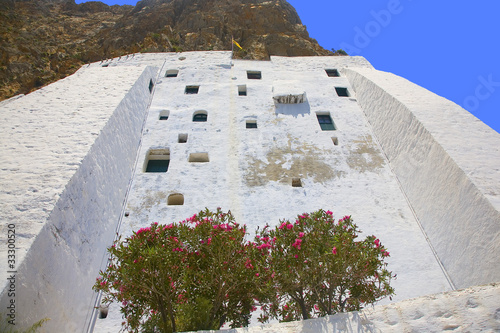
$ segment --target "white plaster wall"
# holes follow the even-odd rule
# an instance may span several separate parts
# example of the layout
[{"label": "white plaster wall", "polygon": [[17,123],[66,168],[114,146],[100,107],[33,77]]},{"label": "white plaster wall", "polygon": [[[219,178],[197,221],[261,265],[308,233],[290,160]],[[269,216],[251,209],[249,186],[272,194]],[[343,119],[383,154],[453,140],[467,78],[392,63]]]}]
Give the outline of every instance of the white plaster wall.
[{"label": "white plaster wall", "polygon": [[344,71],[356,92],[359,101],[400,183],[438,255],[454,283],[458,288],[485,283],[500,281],[500,212],[500,135],[459,106],[393,74],[369,69],[350,68]]},{"label": "white plaster wall", "polygon": [[382,332],[424,332],[428,333],[448,331],[469,332],[487,332],[491,333],[500,331],[500,308],[498,302],[500,298],[500,284],[495,284],[478,286],[461,290],[420,297],[387,305],[383,305],[367,308],[361,311],[338,314],[317,319],[276,324],[272,324],[255,327],[243,328],[215,331],[199,331],[203,332],[254,333],[271,333],[300,332],[304,333],[371,332],[375,333]]},{"label": "white plaster wall", "polygon": [[[294,218],[297,214],[322,208],[332,210],[338,219],[349,213],[360,227],[363,236],[375,234],[390,250],[389,268],[399,277],[392,283],[396,290],[394,301],[450,290],[450,286],[419,227],[394,175],[377,142],[369,124],[356,100],[357,96],[346,77],[332,78],[327,76],[325,69],[353,67],[372,68],[362,57],[308,57],[296,58],[272,57],[271,61],[231,61],[229,52],[188,52],[181,54],[164,54],[164,61],[146,123],[131,190],[127,203],[128,217],[124,218],[120,232],[126,237],[136,230],[153,222],[168,223],[182,220],[205,208],[231,210],[239,222],[247,224],[249,232],[268,223],[275,226],[281,218]],[[148,149],[161,147],[170,149],[170,165],[167,173],[143,173],[143,165]],[[298,88],[306,93],[308,103],[275,107],[272,90],[284,90],[288,84],[295,92]],[[98,320],[95,332],[117,332],[122,320],[117,307],[113,306],[107,319]],[[337,131],[321,131],[315,112],[329,112],[337,126]],[[188,163],[189,153],[208,152],[209,163]],[[167,206],[167,197],[173,193],[183,193],[185,200],[183,206]],[[196,110],[207,110],[207,123],[192,123],[192,116]],[[334,86],[347,87],[351,93],[349,98],[337,97]],[[197,95],[184,95],[185,85],[201,85]],[[246,70],[262,71],[262,80],[247,79]],[[301,177],[303,188],[291,187],[291,177]],[[179,69],[177,78],[164,78],[164,73],[170,69]],[[248,119],[257,121],[258,129],[245,129],[245,123]],[[238,85],[247,85],[247,96],[238,96]],[[179,133],[188,133],[188,143],[178,143]],[[161,122],[158,115],[165,110],[169,110],[169,119]],[[333,146],[332,136],[338,137],[339,145]],[[141,61],[148,62],[145,54]]]},{"label": "white plaster wall", "polygon": [[[112,242],[120,216],[141,136],[141,132],[150,97],[149,85],[150,79],[155,80],[157,69],[150,67],[105,68],[97,67],[83,67],[74,75],[3,106],[0,113],[2,119],[0,132],[2,148],[0,180],[2,184],[0,195],[0,208],[2,225],[1,244],[5,244],[6,223],[16,224],[17,245],[16,286],[15,297],[10,297],[4,289],[0,302],[3,313],[12,298],[16,302],[16,329],[26,327],[43,318],[51,318],[43,327],[43,332],[86,332],[95,296],[91,288],[99,271],[106,263],[106,249]],[[6,258],[6,247],[2,245],[2,268]],[[2,290],[6,280],[4,269],[2,273]]]}]

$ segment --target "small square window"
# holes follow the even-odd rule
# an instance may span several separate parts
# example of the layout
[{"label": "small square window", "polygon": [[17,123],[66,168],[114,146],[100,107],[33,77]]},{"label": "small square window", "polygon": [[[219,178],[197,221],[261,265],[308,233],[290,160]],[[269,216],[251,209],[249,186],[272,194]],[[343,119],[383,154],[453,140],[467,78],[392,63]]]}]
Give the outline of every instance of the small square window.
[{"label": "small square window", "polygon": [[326,73],[327,73],[328,77],[340,77],[340,75],[337,69],[325,69]]},{"label": "small square window", "polygon": [[178,143],[186,143],[188,139],[188,135],[187,133],[183,133],[178,135]]},{"label": "small square window", "polygon": [[335,87],[336,92],[339,97],[349,97],[349,93],[347,88],[343,87]]},{"label": "small square window", "polygon": [[247,129],[258,128],[257,126],[257,122],[254,120],[248,120],[250,121],[246,121],[246,127]]},{"label": "small square window", "polygon": [[169,160],[149,160],[147,165],[146,172],[167,172],[169,164]]},{"label": "small square window", "polygon": [[186,86],[185,90],[185,94],[198,94],[199,88],[199,86]]},{"label": "small square window", "polygon": [[335,126],[329,114],[317,114],[317,118],[321,128],[323,131],[332,130],[336,130]]},{"label": "small square window", "polygon": [[338,138],[336,137],[332,137],[332,141],[335,146],[339,145],[338,144]]},{"label": "small square window", "polygon": [[238,85],[238,95],[241,96],[247,96],[247,90],[246,85]]},{"label": "small square window", "polygon": [[168,149],[161,148],[159,149],[151,149],[148,153],[146,159],[146,164],[144,170],[147,173],[162,173],[167,172],[169,166],[170,158],[170,154]]},{"label": "small square window", "polygon": [[250,79],[260,79],[262,78],[261,73],[260,71],[247,71],[247,78]]},{"label": "small square window", "polygon": [[168,110],[164,110],[160,112],[159,116],[159,120],[168,120],[169,116],[169,112]]},{"label": "small square window", "polygon": [[167,70],[165,76],[165,77],[170,78],[177,77],[179,71],[177,70]]},{"label": "small square window", "polygon": [[300,178],[292,178],[292,187],[302,187],[302,183]]},{"label": "small square window", "polygon": [[190,153],[188,161],[192,163],[204,163],[209,162],[209,157],[208,153]]}]

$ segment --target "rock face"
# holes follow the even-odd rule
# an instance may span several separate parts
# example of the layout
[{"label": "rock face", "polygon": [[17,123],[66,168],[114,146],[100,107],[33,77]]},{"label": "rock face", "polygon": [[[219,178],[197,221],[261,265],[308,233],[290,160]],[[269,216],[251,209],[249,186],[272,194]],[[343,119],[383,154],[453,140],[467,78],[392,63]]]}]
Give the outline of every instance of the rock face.
[{"label": "rock face", "polygon": [[235,48],[235,58],[268,60],[270,55],[295,56],[332,55],[309,36],[294,8],[284,0],[142,0],[135,6],[111,6],[95,1],[77,4],[72,0],[0,0],[0,18],[2,22],[0,29],[0,100],[22,93],[26,93],[71,74],[85,63],[137,52],[173,52],[203,50],[230,50],[232,35],[244,49]]}]

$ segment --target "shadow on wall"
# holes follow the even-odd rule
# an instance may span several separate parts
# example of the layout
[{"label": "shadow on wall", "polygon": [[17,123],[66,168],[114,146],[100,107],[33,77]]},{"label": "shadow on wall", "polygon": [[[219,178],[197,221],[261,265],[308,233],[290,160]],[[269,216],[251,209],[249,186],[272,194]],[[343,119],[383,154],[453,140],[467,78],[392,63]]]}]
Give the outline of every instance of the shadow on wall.
[{"label": "shadow on wall", "polygon": [[340,313],[335,315],[322,318],[324,320],[307,320],[302,322],[302,328],[299,332],[306,333],[329,332],[377,332],[374,326],[364,313],[353,312],[351,313]]},{"label": "shadow on wall", "polygon": [[300,115],[303,116],[307,114],[310,114],[310,105],[307,99],[305,99],[305,101],[301,103],[275,103],[276,106],[275,111],[276,115],[282,114],[286,115],[290,115],[296,118]]}]

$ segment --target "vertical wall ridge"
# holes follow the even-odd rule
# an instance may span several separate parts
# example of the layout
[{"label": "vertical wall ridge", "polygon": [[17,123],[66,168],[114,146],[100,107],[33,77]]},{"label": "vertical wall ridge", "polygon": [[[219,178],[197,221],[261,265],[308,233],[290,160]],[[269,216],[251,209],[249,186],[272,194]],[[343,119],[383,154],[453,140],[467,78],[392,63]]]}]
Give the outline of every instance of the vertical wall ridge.
[{"label": "vertical wall ridge", "polygon": [[[152,67],[143,67],[134,84],[130,87],[107,120],[61,193],[45,223],[33,242],[26,256],[17,269],[15,298],[17,315],[16,327],[28,327],[42,318],[51,318],[43,326],[43,330],[49,332],[84,332],[89,315],[92,310],[94,294],[92,287],[101,268],[102,259],[115,234],[130,178],[132,174],[150,97],[149,85],[150,79],[154,80],[157,69]],[[11,298],[4,292],[0,301],[2,308],[6,308]]]},{"label": "vertical wall ridge", "polygon": [[[456,113],[467,112],[449,101],[440,100],[432,93],[405,80],[391,74],[374,70],[350,69],[344,71],[356,92],[357,98],[401,185],[446,270],[458,288],[499,281],[500,271],[497,267],[497,259],[500,255],[499,235],[500,225],[500,213],[481,188],[481,180],[472,179],[467,171],[475,168],[450,148],[450,142],[460,142],[464,150],[468,149],[477,154],[472,144],[468,147],[462,137],[457,137],[453,132],[447,136],[437,132],[433,126],[447,127],[446,119],[440,119],[442,123],[436,124],[436,114],[451,112]],[[484,177],[498,180],[495,169],[477,171],[487,173]],[[471,125],[467,121],[457,118],[449,120],[466,128]],[[497,144],[498,138],[494,133],[490,133],[491,145]],[[424,103],[433,99],[432,110]],[[469,140],[474,141],[474,133],[468,132]],[[488,138],[488,133],[484,133],[480,139]],[[399,96],[406,96],[406,101]],[[407,100],[413,101],[411,105]]]}]

